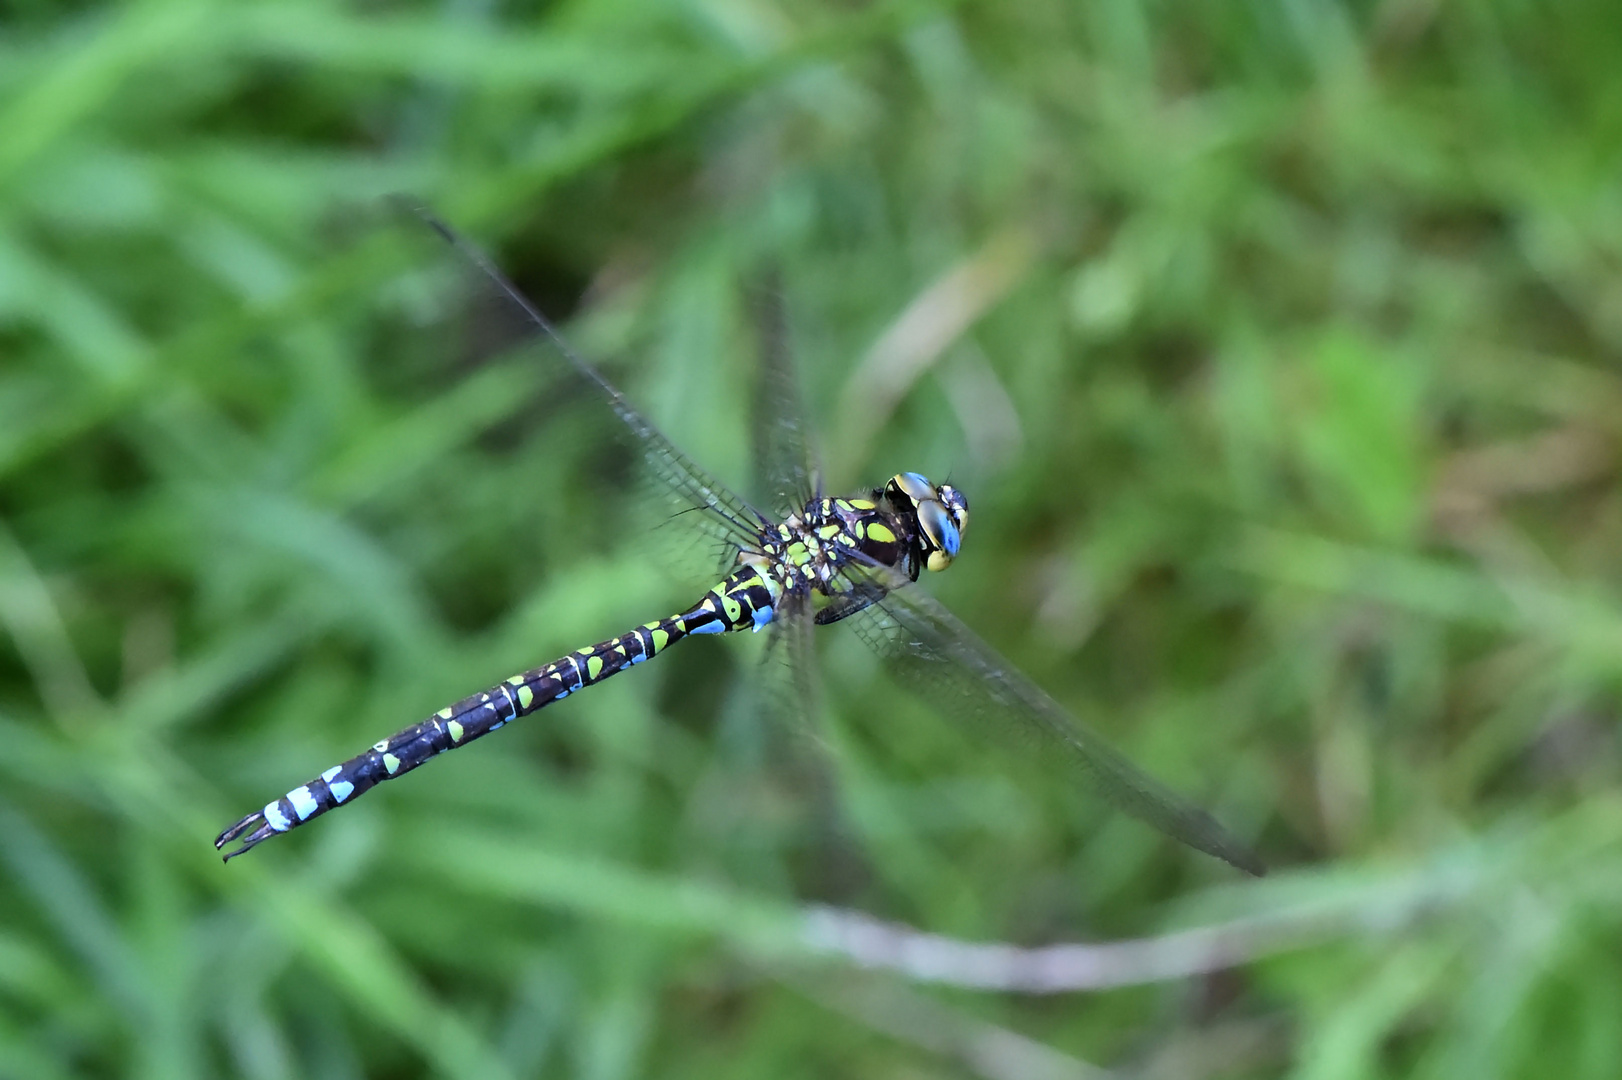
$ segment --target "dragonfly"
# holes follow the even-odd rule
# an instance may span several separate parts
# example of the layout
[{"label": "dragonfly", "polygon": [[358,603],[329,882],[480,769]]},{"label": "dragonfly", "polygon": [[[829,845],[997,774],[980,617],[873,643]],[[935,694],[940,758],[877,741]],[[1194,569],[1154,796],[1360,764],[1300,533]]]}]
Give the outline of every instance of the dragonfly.
[{"label": "dragonfly", "polygon": [[852,627],[908,685],[951,714],[990,732],[999,730],[1066,762],[1113,806],[1180,842],[1259,877],[1266,871],[1259,857],[1208,814],[1152,778],[1077,719],[917,585],[922,571],[943,572],[960,556],[969,521],[968,499],[956,487],[907,471],[852,497],[829,497],[822,487],[779,317],[766,320],[764,357],[757,395],[756,454],[779,512],[765,514],[688,457],[566,340],[547,316],[480,250],[423,207],[411,208],[510,309],[607,402],[639,456],[645,473],[682,520],[723,545],[723,576],[684,611],[640,625],[497,683],[402,729],[253,811],[220,833],[214,844],[226,861],[351,802],[375,786],[664,653],[687,638],[769,629],[789,660],[795,686],[812,695],[813,629],[838,623]]}]

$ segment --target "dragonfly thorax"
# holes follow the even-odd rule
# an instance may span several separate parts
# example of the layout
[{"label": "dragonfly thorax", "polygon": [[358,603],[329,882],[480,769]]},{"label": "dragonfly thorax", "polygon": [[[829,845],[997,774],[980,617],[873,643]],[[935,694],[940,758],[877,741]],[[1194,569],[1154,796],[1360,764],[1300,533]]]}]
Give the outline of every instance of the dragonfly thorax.
[{"label": "dragonfly thorax", "polygon": [[876,559],[893,566],[892,559],[871,550],[875,540],[896,537],[899,526],[888,523],[889,512],[874,499],[823,499],[811,500],[801,510],[761,535],[761,551],[743,553],[739,560],[772,575],[786,592],[802,595],[826,591],[843,567],[853,559]]}]

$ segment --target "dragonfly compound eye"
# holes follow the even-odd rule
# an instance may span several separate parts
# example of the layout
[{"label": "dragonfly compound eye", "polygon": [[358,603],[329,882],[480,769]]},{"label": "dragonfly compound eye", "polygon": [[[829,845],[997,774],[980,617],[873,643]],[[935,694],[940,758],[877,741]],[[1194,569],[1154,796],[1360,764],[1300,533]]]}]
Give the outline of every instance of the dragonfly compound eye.
[{"label": "dragonfly compound eye", "polygon": [[918,520],[923,533],[927,555],[926,566],[933,571],[943,570],[950,565],[958,552],[960,544],[960,533],[955,522],[946,507],[934,499],[921,503],[918,507]]},{"label": "dragonfly compound eye", "polygon": [[916,472],[900,473],[892,480],[893,484],[912,500],[919,503],[936,498],[936,489],[926,478]]},{"label": "dragonfly compound eye", "polygon": [[949,484],[943,484],[939,489],[937,497],[950,513],[960,535],[966,533],[968,517],[968,509],[966,500],[963,494]]}]

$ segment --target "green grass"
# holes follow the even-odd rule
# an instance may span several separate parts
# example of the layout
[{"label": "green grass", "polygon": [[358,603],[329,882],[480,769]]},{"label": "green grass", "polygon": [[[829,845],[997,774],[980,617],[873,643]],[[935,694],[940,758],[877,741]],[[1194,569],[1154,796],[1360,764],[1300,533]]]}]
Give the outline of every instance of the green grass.
[{"label": "green grass", "polygon": [[[150,0],[118,6],[6,4],[0,49],[0,1077],[858,1077],[1209,1076],[1597,1078],[1622,1073],[1622,780],[1616,724],[1622,676],[1622,377],[1622,13],[1609,3],[1049,3],[375,5]],[[835,487],[854,488],[911,468],[958,483],[974,507],[963,558],[928,587],[1061,701],[1259,846],[1275,872],[1256,883],[1106,811],[1078,784],[956,731],[840,634],[821,643],[832,714],[819,742],[763,721],[745,695],[759,642],[697,642],[223,867],[208,844],[236,816],[471,689],[673,609],[706,585],[643,559],[601,411],[523,357],[488,359],[451,327],[383,197],[414,192],[493,252],[681,445],[731,482],[748,480],[748,278],[765,257],[781,264],[798,353]],[[1101,989],[1046,996],[952,987],[861,967],[817,934],[822,904],[967,942],[1037,946],[1205,931],[1234,949],[1227,972],[1200,976],[1195,934],[1129,960]]]}]

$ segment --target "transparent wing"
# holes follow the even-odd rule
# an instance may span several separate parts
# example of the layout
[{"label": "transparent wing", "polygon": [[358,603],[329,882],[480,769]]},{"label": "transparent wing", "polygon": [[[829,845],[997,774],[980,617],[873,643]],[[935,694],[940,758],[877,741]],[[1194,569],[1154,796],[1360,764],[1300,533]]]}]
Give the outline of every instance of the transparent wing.
[{"label": "transparent wing", "polygon": [[801,598],[785,596],[774,616],[769,645],[762,662],[778,669],[772,682],[777,688],[771,706],[773,713],[790,719],[795,727],[814,739],[821,739],[820,685],[815,658],[813,614],[808,603]]},{"label": "transparent wing", "polygon": [[607,400],[641,458],[643,478],[652,495],[663,501],[668,511],[664,518],[673,532],[686,532],[710,541],[719,564],[729,564],[739,548],[753,548],[767,519],[748,502],[694,462],[643,416],[597,368],[575,352],[546,316],[477,248],[422,206],[404,200],[400,205],[435,231],[475,270],[494,300],[541,338]]},{"label": "transparent wing", "polygon": [[775,782],[793,793],[799,827],[798,846],[815,870],[816,893],[825,900],[852,895],[872,877],[861,834],[849,818],[839,782],[838,756],[828,742],[822,707],[821,684],[814,655],[815,625],[811,605],[789,601],[774,619],[769,647],[762,659],[763,670],[755,680],[763,715],[787,722],[763,724],[769,746],[780,746],[784,752],[771,760]]},{"label": "transparent wing", "polygon": [[759,342],[761,365],[753,414],[753,444],[757,475],[757,491],[780,515],[801,510],[811,498],[821,496],[820,469],[803,407],[797,373],[789,347],[785,306],[779,274],[774,270],[766,271],[752,298],[752,314]]},{"label": "transparent wing", "polygon": [[1209,815],[1154,780],[1083,724],[988,646],[929,594],[901,576],[874,566],[850,572],[851,593],[871,600],[844,620],[864,641],[916,680],[912,684],[948,713],[966,719],[993,734],[1056,749],[1081,768],[1097,791],[1112,805],[1181,842],[1259,877],[1266,871],[1260,859]]}]

